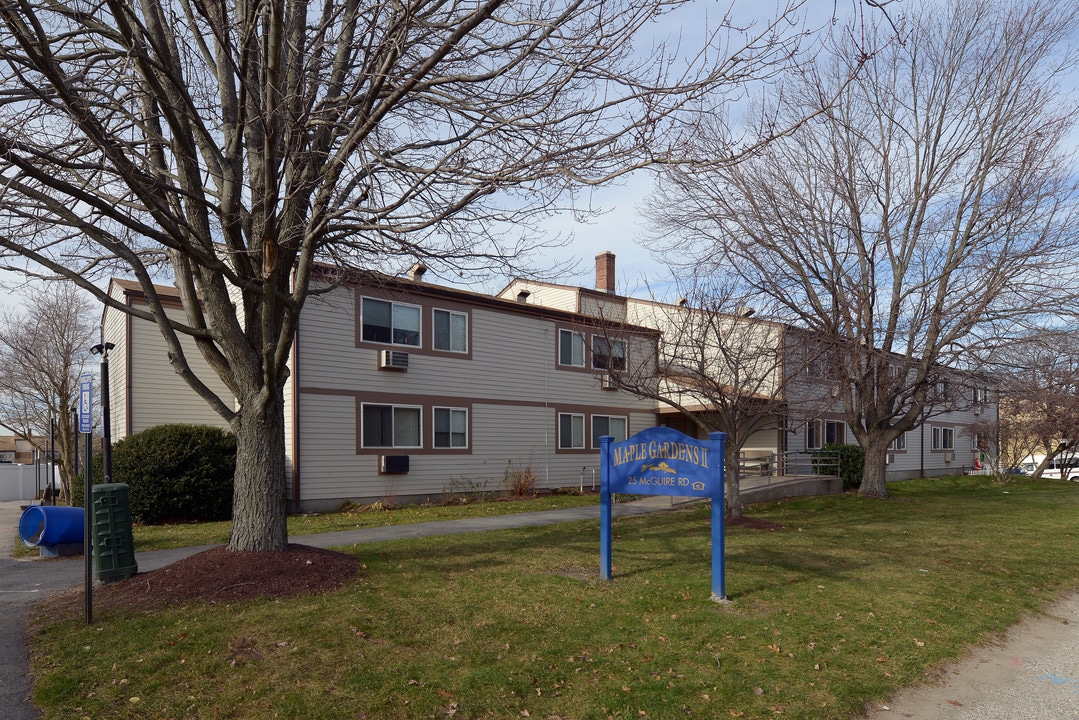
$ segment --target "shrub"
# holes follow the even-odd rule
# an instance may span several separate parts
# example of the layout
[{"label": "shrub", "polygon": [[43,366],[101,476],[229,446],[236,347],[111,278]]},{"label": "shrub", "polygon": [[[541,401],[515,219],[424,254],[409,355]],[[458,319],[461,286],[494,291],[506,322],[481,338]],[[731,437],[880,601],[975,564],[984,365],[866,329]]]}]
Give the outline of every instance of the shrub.
[{"label": "shrub", "polygon": [[842,480],[844,490],[857,489],[861,484],[864,466],[864,452],[860,445],[854,444],[847,444],[829,443],[813,453],[813,461],[814,471],[830,474],[834,471],[834,463],[838,458],[838,473]]},{"label": "shrub", "polygon": [[[205,521],[231,519],[236,448],[235,436],[214,426],[181,424],[168,424],[153,427],[120,440],[113,444],[111,481],[130,485],[130,508],[133,521],[143,524],[156,524],[175,521]],[[99,453],[94,456],[94,483],[103,482],[103,458]],[[82,491],[79,487],[77,503],[81,503]]]},{"label": "shrub", "polygon": [[515,466],[512,461],[508,461],[502,483],[505,494],[515,497],[528,497],[534,495],[537,481],[537,477],[531,465],[531,458],[527,466]]}]

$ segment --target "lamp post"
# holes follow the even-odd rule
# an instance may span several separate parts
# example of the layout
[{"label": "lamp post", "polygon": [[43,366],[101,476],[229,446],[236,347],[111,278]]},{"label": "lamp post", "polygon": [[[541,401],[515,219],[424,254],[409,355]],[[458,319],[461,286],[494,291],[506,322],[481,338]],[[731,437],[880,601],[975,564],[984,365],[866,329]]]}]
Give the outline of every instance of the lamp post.
[{"label": "lamp post", "polygon": [[102,408],[103,440],[103,479],[105,483],[111,483],[111,438],[109,390],[108,361],[108,351],[115,347],[114,343],[104,342],[94,346],[90,349],[91,353],[100,355],[101,388]]}]

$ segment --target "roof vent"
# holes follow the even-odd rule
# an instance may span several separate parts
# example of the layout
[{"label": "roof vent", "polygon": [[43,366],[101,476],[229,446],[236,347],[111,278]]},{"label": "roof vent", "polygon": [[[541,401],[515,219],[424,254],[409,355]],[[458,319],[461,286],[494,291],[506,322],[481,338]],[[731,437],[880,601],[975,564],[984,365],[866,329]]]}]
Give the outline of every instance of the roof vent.
[{"label": "roof vent", "polygon": [[517,302],[522,303],[527,303],[528,299],[531,295],[530,291],[526,290],[520,290],[517,294],[516,298]]}]

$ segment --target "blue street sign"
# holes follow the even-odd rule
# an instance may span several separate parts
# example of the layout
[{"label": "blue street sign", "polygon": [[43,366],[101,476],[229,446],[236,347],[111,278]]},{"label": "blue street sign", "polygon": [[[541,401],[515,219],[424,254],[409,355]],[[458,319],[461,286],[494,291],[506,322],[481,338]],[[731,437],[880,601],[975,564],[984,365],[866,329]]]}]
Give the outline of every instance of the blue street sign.
[{"label": "blue street sign", "polygon": [[79,376],[79,432],[87,434],[92,432],[93,378],[92,374],[86,373]]}]

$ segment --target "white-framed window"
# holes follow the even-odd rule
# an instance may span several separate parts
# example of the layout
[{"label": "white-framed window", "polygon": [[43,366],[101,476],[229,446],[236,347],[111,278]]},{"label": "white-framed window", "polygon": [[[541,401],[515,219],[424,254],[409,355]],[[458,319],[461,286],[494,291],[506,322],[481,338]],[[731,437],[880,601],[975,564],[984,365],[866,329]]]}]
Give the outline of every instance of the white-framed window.
[{"label": "white-framed window", "polygon": [[585,367],[585,348],[583,336],[579,333],[569,330],[564,329],[559,331],[559,364],[562,365],[576,367]]},{"label": "white-framed window", "polygon": [[584,414],[562,413],[558,417],[558,441],[560,449],[585,449],[585,418]]},{"label": "white-framed window", "polygon": [[435,448],[468,448],[468,410],[459,408],[434,407],[433,412],[434,429],[433,436],[434,440],[433,444]]},{"label": "white-framed window", "polygon": [[906,433],[904,432],[895,438],[889,445],[888,450],[893,451],[906,450]]},{"label": "white-framed window", "polygon": [[599,438],[605,435],[609,435],[613,437],[613,442],[621,442],[627,439],[628,419],[624,416],[592,415],[592,448],[597,449],[600,447]]},{"label": "white-framed window", "polygon": [[420,347],[420,324],[421,310],[419,306],[405,304],[364,297],[361,304],[361,337],[363,341],[416,347]]},{"label": "white-framed window", "polygon": [[466,353],[468,349],[468,317],[466,313],[435,309],[433,313],[433,349],[453,352]]},{"label": "white-framed window", "polygon": [[977,452],[986,450],[988,447],[988,438],[985,434],[979,433],[973,433],[971,437],[971,450]]},{"label": "white-framed window", "polygon": [[845,425],[842,421],[818,420],[812,420],[806,424],[806,449],[811,450],[820,449],[827,444],[845,444]]},{"label": "white-framed window", "polygon": [[624,340],[607,338],[602,336],[592,335],[592,368],[599,369],[621,371],[626,369],[626,344]]},{"label": "white-framed window", "polygon": [[361,412],[361,426],[362,447],[367,448],[422,448],[421,427],[421,408],[412,406],[373,404],[363,404]]},{"label": "white-framed window", "polygon": [[934,426],[932,429],[932,450],[954,450],[954,428]]},{"label": "white-framed window", "polygon": [[978,405],[984,404],[987,400],[988,393],[987,388],[981,387],[974,387],[972,390],[972,402]]}]

